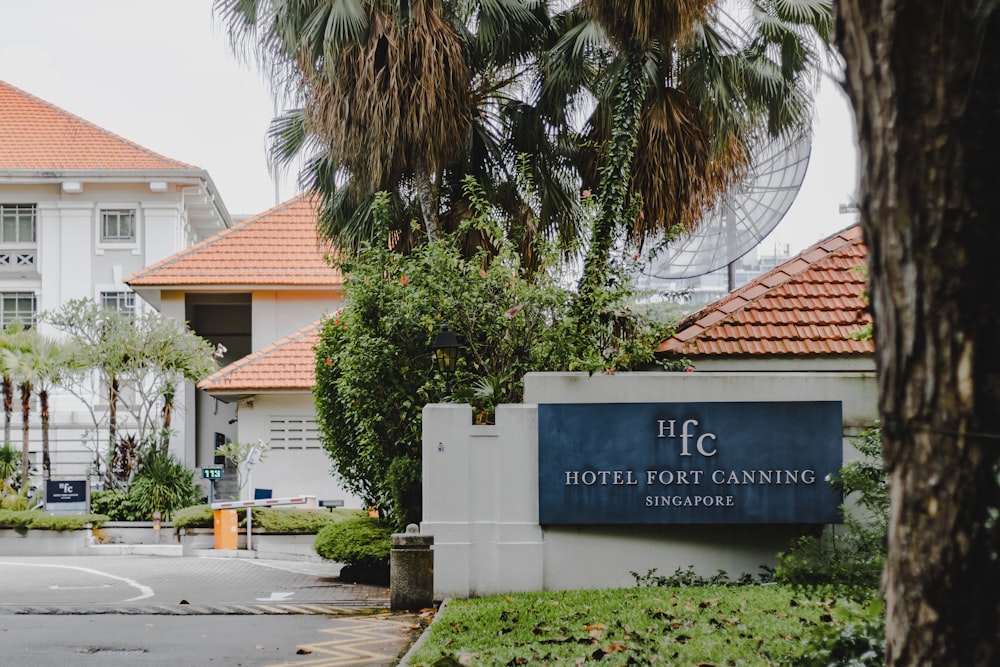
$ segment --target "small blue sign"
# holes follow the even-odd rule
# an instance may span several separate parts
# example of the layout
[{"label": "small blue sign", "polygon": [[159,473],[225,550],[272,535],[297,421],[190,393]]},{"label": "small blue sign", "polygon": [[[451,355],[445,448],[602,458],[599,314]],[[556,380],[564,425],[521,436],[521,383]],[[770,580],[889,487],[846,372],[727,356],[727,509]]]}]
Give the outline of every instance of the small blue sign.
[{"label": "small blue sign", "polygon": [[817,524],[840,522],[842,495],[831,488],[826,479],[842,467],[842,406],[840,402],[727,402],[721,403],[539,404],[539,522],[543,525],[572,524]]}]

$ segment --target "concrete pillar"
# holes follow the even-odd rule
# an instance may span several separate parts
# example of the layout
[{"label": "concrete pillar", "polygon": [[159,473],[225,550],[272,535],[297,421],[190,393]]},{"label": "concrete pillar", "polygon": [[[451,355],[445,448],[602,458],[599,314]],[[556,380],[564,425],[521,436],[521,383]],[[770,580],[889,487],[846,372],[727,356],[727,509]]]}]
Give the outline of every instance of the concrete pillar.
[{"label": "concrete pillar", "polygon": [[390,609],[395,610],[417,610],[432,606],[434,585],[433,568],[433,553],[431,549],[434,539],[432,535],[420,534],[417,524],[409,524],[406,529],[406,533],[391,535],[390,570]]}]

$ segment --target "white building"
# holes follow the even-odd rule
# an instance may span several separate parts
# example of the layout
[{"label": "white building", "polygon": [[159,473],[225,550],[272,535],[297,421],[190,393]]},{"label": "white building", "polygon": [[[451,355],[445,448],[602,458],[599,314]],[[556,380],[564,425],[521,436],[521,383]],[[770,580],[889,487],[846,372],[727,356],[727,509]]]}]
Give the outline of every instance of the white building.
[{"label": "white building", "polygon": [[[274,497],[312,494],[321,499],[344,500],[347,507],[361,507],[361,501],[343,490],[331,471],[331,462],[319,443],[312,393],[318,320],[340,308],[344,279],[326,260],[331,248],[317,236],[317,208],[313,201],[301,195],[240,223],[127,278],[125,282],[163,314],[187,322],[196,334],[226,348],[223,367],[196,387],[188,386],[185,403],[196,408],[192,419],[190,407],[183,435],[185,462],[194,467],[218,464],[213,448],[228,441],[252,443],[261,440],[270,447],[266,456],[253,470],[253,488],[269,489]],[[244,497],[253,492],[246,487]]]},{"label": "white building", "polygon": [[[71,299],[92,299],[111,307],[130,311],[138,306],[125,277],[229,226],[231,219],[207,171],[155,153],[0,80],[0,317],[0,324],[5,326],[17,319],[33,325],[39,312],[54,311]],[[51,442],[54,477],[84,477],[95,455],[81,443],[81,433],[92,421],[78,399],[64,394],[53,396]],[[40,458],[40,444],[32,444],[33,462]],[[177,416],[182,425],[185,415],[182,409]],[[33,438],[38,439],[37,426],[32,426]],[[93,397],[97,406],[105,399]]]}]

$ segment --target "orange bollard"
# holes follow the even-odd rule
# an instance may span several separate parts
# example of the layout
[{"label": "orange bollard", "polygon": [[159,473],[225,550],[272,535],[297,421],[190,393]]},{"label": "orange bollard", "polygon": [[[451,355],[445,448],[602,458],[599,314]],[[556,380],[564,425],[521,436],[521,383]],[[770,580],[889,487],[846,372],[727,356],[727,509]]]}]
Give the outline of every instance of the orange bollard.
[{"label": "orange bollard", "polygon": [[214,511],[214,549],[235,550],[238,548],[238,540],[239,534],[237,512],[235,509],[220,509]]}]

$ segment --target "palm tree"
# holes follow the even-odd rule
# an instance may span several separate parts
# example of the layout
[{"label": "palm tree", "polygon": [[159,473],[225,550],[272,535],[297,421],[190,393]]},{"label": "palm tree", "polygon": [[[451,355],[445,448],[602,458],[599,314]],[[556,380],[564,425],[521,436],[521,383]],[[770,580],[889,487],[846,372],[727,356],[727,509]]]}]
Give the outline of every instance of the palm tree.
[{"label": "palm tree", "polygon": [[[554,34],[545,2],[538,0],[481,0],[474,2],[415,0],[377,3],[356,0],[280,3],[267,0],[217,0],[216,8],[237,48],[252,47],[273,76],[295,92],[302,105],[275,120],[270,131],[273,162],[287,165],[295,156],[310,156],[301,181],[319,196],[321,232],[344,250],[385,237],[374,210],[378,192],[388,192],[393,226],[387,235],[397,249],[406,251],[425,236],[435,240],[441,228],[453,231],[472,213],[464,177],[475,177],[511,233],[524,237],[523,254],[531,258],[530,239],[539,234],[574,240],[579,234],[578,185],[566,156],[560,155],[559,115],[565,113],[561,100],[532,97],[531,74],[541,63],[533,54],[552,42]],[[469,252],[491,246],[483,234],[470,233],[465,241]]]},{"label": "palm tree", "polygon": [[16,478],[18,471],[19,454],[16,449],[7,444],[3,444],[0,448],[0,496],[4,495],[16,486]]},{"label": "palm tree", "polygon": [[51,478],[51,460],[49,434],[50,428],[49,392],[52,386],[75,368],[74,359],[75,346],[68,342],[57,341],[36,333],[22,358],[20,368],[28,377],[39,399],[39,411],[41,427],[43,479],[48,482]]},{"label": "palm tree", "polygon": [[16,382],[21,397],[22,431],[21,474],[22,484],[26,484],[29,480],[30,470],[30,400],[33,389],[32,352],[30,337],[24,337],[20,342],[20,347],[13,349],[4,349],[0,350],[4,360],[4,365],[10,369],[12,382]]},{"label": "palm tree", "polygon": [[[595,94],[596,104],[585,129],[587,140],[580,165],[584,186],[597,190],[601,207],[592,230],[580,286],[581,302],[586,310],[606,284],[611,246],[622,236],[637,247],[654,237],[666,238],[694,227],[707,208],[746,170],[754,144],[780,134],[803,132],[809,121],[811,88],[817,74],[817,38],[828,43],[832,37],[832,3],[828,0],[757,0],[742,29],[730,20],[730,30],[723,27],[728,17],[713,0],[637,3],[618,0],[586,0],[568,12],[565,36],[557,45],[551,58],[562,63],[553,86],[562,86],[566,96],[577,94],[577,86],[586,86]],[[564,76],[580,70],[579,60],[588,56],[595,61],[589,81]]]},{"label": "palm tree", "polygon": [[[2,396],[4,412],[4,444],[10,444],[10,434],[13,410],[14,385],[11,376],[10,367],[4,362],[5,357],[0,356],[0,369],[2,369],[2,381],[0,381],[0,390],[2,390]],[[4,328],[0,336],[0,350],[15,350],[20,346],[20,339],[24,334],[25,330],[21,322],[14,322]]]}]

